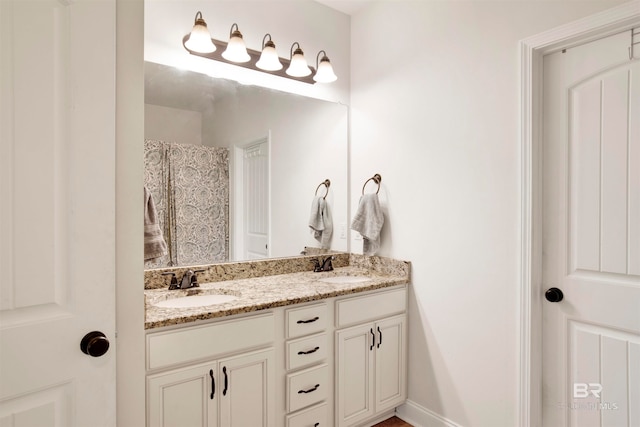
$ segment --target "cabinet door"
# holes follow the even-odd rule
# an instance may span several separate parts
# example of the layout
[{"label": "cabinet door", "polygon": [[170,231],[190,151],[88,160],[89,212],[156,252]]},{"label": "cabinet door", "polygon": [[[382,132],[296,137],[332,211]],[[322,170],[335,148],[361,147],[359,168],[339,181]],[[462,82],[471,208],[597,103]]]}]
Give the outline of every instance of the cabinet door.
[{"label": "cabinet door", "polygon": [[220,389],[216,379],[214,395],[214,376],[216,372],[216,363],[208,363],[154,375],[148,377],[147,382],[148,410],[147,423],[148,427],[216,427],[217,416],[216,411],[216,403]]},{"label": "cabinet door", "polygon": [[376,412],[381,412],[395,407],[404,402],[406,398],[406,335],[406,315],[401,315],[380,321],[375,324],[375,331],[377,338],[375,356],[375,382],[376,386],[375,407]]},{"label": "cabinet door", "polygon": [[273,348],[244,354],[219,361],[218,365],[219,373],[218,377],[220,394],[218,395],[220,402],[220,427],[275,427],[275,353]]},{"label": "cabinet door", "polygon": [[337,358],[336,367],[337,397],[336,406],[338,423],[339,427],[348,426],[372,416],[374,412],[373,385],[373,358],[375,346],[374,342],[375,338],[373,324],[366,324],[338,331],[336,335]]}]

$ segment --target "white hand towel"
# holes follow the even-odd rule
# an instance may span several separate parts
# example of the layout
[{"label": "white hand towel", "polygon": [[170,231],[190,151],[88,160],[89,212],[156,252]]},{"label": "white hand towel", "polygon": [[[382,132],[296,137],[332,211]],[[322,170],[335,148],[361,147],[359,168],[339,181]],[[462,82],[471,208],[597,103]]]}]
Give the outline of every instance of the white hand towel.
[{"label": "white hand towel", "polygon": [[378,197],[376,193],[367,193],[362,196],[359,203],[358,208],[351,225],[352,229],[360,233],[363,237],[363,253],[366,255],[374,255],[380,247],[380,232],[384,223],[384,216],[380,206]]},{"label": "white hand towel", "polygon": [[323,197],[315,197],[312,202],[309,222],[309,226],[314,235],[314,238],[321,244],[321,248],[326,249],[330,249],[330,242],[333,229],[332,219],[328,203],[326,201]]},{"label": "white hand towel", "polygon": [[164,239],[157,219],[157,215],[154,201],[150,191],[149,191],[145,185],[144,190],[144,261],[161,257],[167,254],[167,245]]}]

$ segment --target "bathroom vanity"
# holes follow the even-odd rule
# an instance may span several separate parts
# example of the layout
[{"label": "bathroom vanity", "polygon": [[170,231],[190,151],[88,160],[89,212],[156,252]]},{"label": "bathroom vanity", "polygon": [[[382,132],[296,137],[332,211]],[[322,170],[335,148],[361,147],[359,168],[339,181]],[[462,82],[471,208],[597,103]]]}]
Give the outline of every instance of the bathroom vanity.
[{"label": "bathroom vanity", "polygon": [[[306,427],[367,425],[390,416],[394,408],[404,402],[406,395],[407,328],[406,321],[409,263],[381,258],[343,254],[336,257],[336,268],[330,272],[313,273],[306,266],[310,257],[301,257],[303,262],[283,266],[289,259],[237,263],[237,274],[228,271],[216,282],[212,272],[203,272],[200,288],[172,291],[156,287],[162,283],[154,270],[147,275],[146,309],[147,426],[269,426]],[[232,300],[204,307],[166,308],[159,303],[172,299],[213,294],[232,295]],[[306,271],[299,271],[299,265],[305,266]]]}]

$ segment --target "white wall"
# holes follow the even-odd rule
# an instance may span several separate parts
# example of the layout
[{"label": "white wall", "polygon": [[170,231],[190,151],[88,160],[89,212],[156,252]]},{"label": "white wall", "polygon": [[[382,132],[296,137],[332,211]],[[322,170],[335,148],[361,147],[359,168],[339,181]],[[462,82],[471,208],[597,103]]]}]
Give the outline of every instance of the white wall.
[{"label": "white wall", "polygon": [[[350,48],[349,39],[350,35],[349,16],[310,0],[280,1],[223,0],[145,0],[145,60],[184,68],[221,77],[258,84],[263,86],[331,101],[348,103],[349,98]],[[304,51],[307,62],[315,67],[317,52],[325,50],[338,77],[335,83],[311,85],[190,55],[182,45],[182,37],[190,32],[197,11],[201,11],[213,38],[217,40],[228,41],[231,24],[237,23],[248,48],[260,51],[264,34],[270,33],[278,51],[279,56],[288,59],[291,45],[297,41]]]},{"label": "white wall", "polygon": [[145,104],[144,115],[144,139],[158,140],[183,144],[202,145],[202,113],[198,112],[167,107],[149,104]]},{"label": "white wall", "polygon": [[[619,4],[615,1],[503,1],[423,1],[377,1],[352,18],[352,66],[351,199],[353,212],[363,181],[377,172],[382,175],[381,201],[387,210],[380,254],[412,261],[412,288],[409,331],[409,399],[416,404],[423,423],[447,420],[463,426],[510,427],[518,424],[518,353],[520,228],[519,63],[518,40]],[[361,250],[361,242],[352,241],[352,250]]]}]

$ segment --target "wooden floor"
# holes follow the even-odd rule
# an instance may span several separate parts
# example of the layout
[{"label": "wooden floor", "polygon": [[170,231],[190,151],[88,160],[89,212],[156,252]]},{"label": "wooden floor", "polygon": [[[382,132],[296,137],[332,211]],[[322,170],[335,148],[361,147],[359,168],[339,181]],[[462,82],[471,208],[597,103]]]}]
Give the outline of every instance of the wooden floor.
[{"label": "wooden floor", "polygon": [[375,426],[372,427],[412,427],[411,425],[398,418],[394,416],[395,417],[393,417],[375,425]]}]

